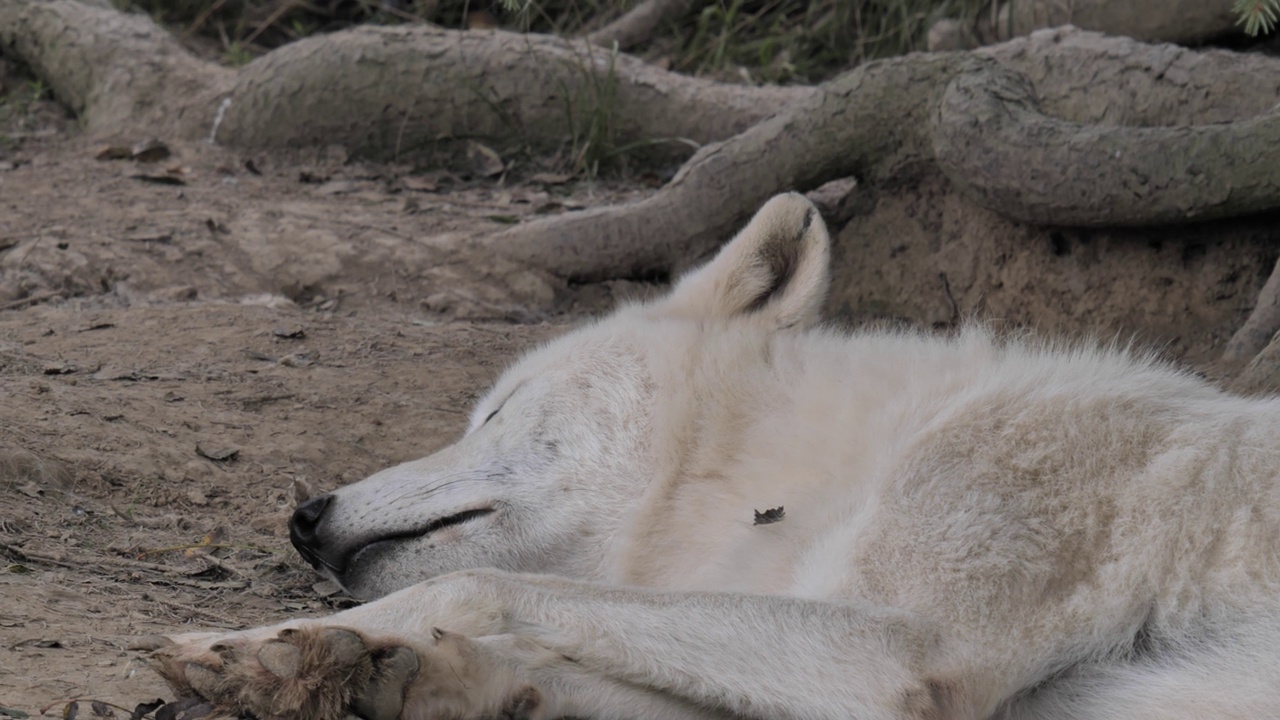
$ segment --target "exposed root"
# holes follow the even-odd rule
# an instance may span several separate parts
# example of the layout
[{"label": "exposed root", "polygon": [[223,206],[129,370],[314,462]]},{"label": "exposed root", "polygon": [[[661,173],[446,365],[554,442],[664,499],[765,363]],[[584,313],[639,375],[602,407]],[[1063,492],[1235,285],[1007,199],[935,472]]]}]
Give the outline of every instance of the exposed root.
[{"label": "exposed root", "polygon": [[[1222,361],[1229,368],[1235,368],[1253,359],[1275,342],[1276,335],[1280,330],[1280,260],[1278,262],[1258,295],[1254,308],[1245,322],[1233,335],[1225,348]],[[1271,364],[1275,364],[1275,360],[1271,359]]]},{"label": "exposed root", "polygon": [[690,11],[694,7],[700,4],[699,0],[644,0],[620,17],[603,27],[588,34],[586,39],[591,43],[607,47],[617,46],[621,50],[628,50],[648,42],[661,28],[663,24],[671,22]]},{"label": "exposed root", "polygon": [[1124,36],[1147,42],[1195,43],[1233,31],[1236,27],[1232,4],[1223,0],[1127,0],[1120,2],[1113,0],[1004,0],[992,0],[968,27],[956,20],[939,21],[930,31],[929,50],[960,50],[1003,41],[1028,34],[1039,29],[1070,25],[1115,36]]},{"label": "exposed root", "polygon": [[587,42],[495,31],[465,32],[429,27],[365,27],[301,40],[278,49],[235,71],[193,57],[148,18],[85,5],[73,0],[7,0],[0,4],[0,50],[29,64],[59,98],[84,118],[87,128],[96,135],[159,136],[205,139],[248,148],[340,144],[357,154],[385,158],[463,139],[547,149],[587,137],[590,127],[607,127],[612,142],[619,146],[639,143],[680,156],[688,155],[688,147],[729,137],[813,91],[808,88],[746,87],[687,77],[657,69],[629,56],[615,55]]}]

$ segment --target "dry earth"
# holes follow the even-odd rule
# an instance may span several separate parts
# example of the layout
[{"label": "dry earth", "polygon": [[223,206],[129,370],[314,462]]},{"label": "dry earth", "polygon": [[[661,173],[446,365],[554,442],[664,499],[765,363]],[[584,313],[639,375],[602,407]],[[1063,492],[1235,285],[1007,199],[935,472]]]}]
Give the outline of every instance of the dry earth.
[{"label": "dry earth", "polygon": [[312,573],[290,549],[284,525],[293,504],[295,479],[326,490],[440,447],[458,434],[472,400],[521,348],[553,334],[572,316],[607,306],[618,286],[555,292],[545,279],[513,267],[460,260],[445,249],[460,234],[488,232],[522,215],[617,199],[633,191],[596,186],[522,186],[345,163],[340,150],[303,156],[240,156],[200,144],[171,148],[173,155],[155,163],[94,159],[102,146],[83,140],[54,107],[41,105],[1,132],[0,157],[0,714],[61,714],[69,698],[98,699],[127,709],[167,693],[126,647],[135,636],[190,627],[241,627],[303,613],[318,614],[347,602]]}]

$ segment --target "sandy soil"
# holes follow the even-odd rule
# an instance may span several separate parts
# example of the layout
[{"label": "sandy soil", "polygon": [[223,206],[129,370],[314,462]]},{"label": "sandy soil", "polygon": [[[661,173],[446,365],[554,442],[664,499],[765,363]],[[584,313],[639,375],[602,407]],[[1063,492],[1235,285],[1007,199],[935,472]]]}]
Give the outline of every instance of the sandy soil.
[{"label": "sandy soil", "polygon": [[[198,144],[171,148],[172,156],[156,163],[96,160],[100,146],[81,139],[55,108],[37,107],[0,143],[0,718],[10,711],[60,714],[69,698],[98,699],[127,709],[168,694],[127,645],[137,636],[200,627],[242,627],[299,614],[319,614],[349,602],[306,567],[289,546],[285,529],[297,479],[324,491],[442,446],[458,434],[473,399],[520,349],[559,331],[573,316],[611,304],[611,287],[555,292],[547,279],[495,263],[461,263],[441,249],[457,234],[488,232],[524,214],[554,211],[630,192],[611,188],[519,186],[346,163],[340,152],[284,157],[243,157]],[[175,177],[181,186],[138,177]]]}]

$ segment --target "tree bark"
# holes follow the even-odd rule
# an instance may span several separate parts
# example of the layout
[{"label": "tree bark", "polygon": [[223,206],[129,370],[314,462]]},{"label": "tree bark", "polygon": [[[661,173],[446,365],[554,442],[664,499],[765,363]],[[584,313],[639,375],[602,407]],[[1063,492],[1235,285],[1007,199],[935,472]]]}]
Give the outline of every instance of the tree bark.
[{"label": "tree bark", "polygon": [[[1209,71],[1225,85],[1258,84],[1238,111],[1259,111],[1280,101],[1280,60],[1219,54],[1196,60],[1190,51],[1067,29],[1013,41],[993,53],[914,55],[864,65],[819,87],[817,95],[735,137],[694,155],[677,178],[653,196],[635,203],[536,220],[489,239],[495,249],[569,279],[582,281],[665,273],[704,255],[731,234],[767,196],[786,189],[808,190],[838,176],[858,176],[862,189],[886,182],[908,182],[917,169],[939,167],[977,202],[1005,216],[1033,223],[1091,225],[1163,223],[1226,216],[1280,207],[1280,163],[1275,162],[1280,120],[1275,113],[1219,125],[1187,125],[1220,120],[1226,101],[1211,108],[1198,100],[1209,78],[1188,81],[1182,71]],[[1097,125],[1066,122],[1044,114],[1028,81],[1015,70],[1024,65],[1038,67],[1055,111],[1087,117],[1096,113],[1096,103],[1145,96],[1152,88],[1159,101],[1131,111],[1114,110]],[[1089,93],[1061,91],[1079,86],[1080,78],[1042,73],[1060,62],[1059,48],[1076,63],[1087,53],[1098,81]],[[1127,127],[1116,121],[1155,122],[1162,110],[1180,127]]]},{"label": "tree bark", "polygon": [[640,277],[671,272],[683,263],[699,259],[729,237],[764,200],[784,188],[811,189],[837,177],[858,176],[861,185],[902,177],[930,155],[928,121],[947,82],[962,72],[995,65],[990,61],[955,54],[914,57],[866,64],[819,87],[818,92],[789,109],[724,142],[705,147],[660,191],[641,201],[536,220],[482,241],[495,250],[576,282],[618,277]]},{"label": "tree bark", "polygon": [[195,60],[148,20],[65,0],[9,0],[0,6],[0,44],[35,68],[95,132],[134,135],[164,131],[248,147],[341,144],[364,156],[384,157],[449,139],[475,138],[544,148],[566,144],[576,129],[603,114],[618,144],[680,138],[703,146],[670,184],[645,201],[533,221],[481,242],[516,259],[573,280],[665,274],[711,251],[767,197],[784,189],[808,190],[835,178],[857,176],[863,189],[908,180],[922,169],[938,168],[977,202],[1010,218],[1036,223],[1087,225],[1167,223],[1253,212],[1280,206],[1280,120],[1272,108],[1280,97],[1280,59],[1191,52],[1071,30],[1045,31],[978,53],[913,55],[867,64],[816,88],[750,88],[685,78],[582,42],[490,31],[460,32],[429,28],[363,28],[288,44],[235,72]]},{"label": "tree bark", "polygon": [[142,135],[201,138],[247,147],[342,144],[356,154],[378,158],[448,140],[465,139],[546,149],[569,142],[588,122],[604,120],[616,145],[650,143],[679,148],[678,155],[688,156],[688,148],[732,136],[813,91],[805,87],[745,87],[680,76],[581,41],[494,31],[453,31],[424,26],[394,28],[364,27],[324,36],[316,36],[282,47],[235,71],[195,59],[145,16],[127,15],[66,0],[6,0],[0,4],[0,48],[29,64],[96,135]]},{"label": "tree bark", "polygon": [[933,137],[935,159],[948,178],[978,204],[1012,218],[1033,224],[1075,226],[1138,226],[1230,217],[1280,207],[1280,180],[1275,149],[1280,148],[1280,114],[1274,113],[1227,124],[1172,128],[1109,127],[1069,123],[1043,114],[1036,101],[1034,89],[1022,75],[986,73],[957,78],[949,87],[934,120]]},{"label": "tree bark", "polygon": [[18,59],[51,86],[56,97],[80,117],[87,132],[97,135],[119,134],[200,137],[207,134],[215,113],[218,99],[229,91],[234,77],[233,71],[193,58],[172,36],[144,16],[124,14],[109,8],[62,0],[47,3],[36,0],[5,0],[0,3],[0,52]]},{"label": "tree bark", "polygon": [[968,49],[1027,35],[1036,30],[1067,25],[1152,43],[1163,42],[1193,44],[1231,32],[1237,27],[1231,0],[1072,0],[1014,0],[992,3],[976,16],[970,27],[954,20],[942,21],[930,29],[929,48],[934,51]]},{"label": "tree bark", "polygon": [[[1224,351],[1222,361],[1229,368],[1236,368],[1258,355],[1270,345],[1276,343],[1275,339],[1280,329],[1280,261],[1278,261],[1267,281],[1259,293],[1254,307],[1243,325],[1233,334]],[[1277,350],[1272,349],[1269,354],[1271,366],[1276,365]],[[1272,366],[1268,371],[1275,371]]]}]

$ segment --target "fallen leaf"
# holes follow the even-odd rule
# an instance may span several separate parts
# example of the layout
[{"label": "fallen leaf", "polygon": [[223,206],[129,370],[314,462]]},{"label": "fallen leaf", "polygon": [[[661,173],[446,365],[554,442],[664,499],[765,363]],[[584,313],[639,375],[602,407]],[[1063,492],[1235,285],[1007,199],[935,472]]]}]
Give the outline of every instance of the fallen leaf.
[{"label": "fallen leaf", "polygon": [[197,443],[196,449],[196,453],[201,456],[214,461],[221,462],[234,460],[238,455],[239,449],[230,447],[207,447]]},{"label": "fallen leaf", "polygon": [[0,716],[4,716],[21,720],[31,717],[28,713],[19,710],[0,706]]},{"label": "fallen leaf", "polygon": [[127,159],[132,156],[132,149],[126,146],[108,145],[100,148],[95,154],[95,159],[102,161]]},{"label": "fallen leaf", "polygon": [[315,191],[322,195],[335,195],[348,194],[358,190],[362,187],[358,182],[349,180],[333,180],[325,183]]},{"label": "fallen leaf", "polygon": [[189,548],[184,551],[184,556],[189,557],[194,557],[211,552],[211,546],[222,545],[226,540],[226,532],[224,528],[220,527],[205,535],[197,545]]},{"label": "fallen leaf", "polygon": [[418,176],[408,176],[400,179],[401,184],[408,190],[422,192],[433,192],[439,189],[439,183],[435,180],[430,178]]},{"label": "fallen leaf", "polygon": [[79,704],[75,701],[70,701],[63,708],[61,715],[64,720],[75,720],[78,714],[79,708]]},{"label": "fallen leaf", "polygon": [[497,18],[493,13],[486,9],[480,8],[467,13],[465,19],[465,25],[468,30],[490,30],[499,28],[499,22]]},{"label": "fallen leaf", "polygon": [[299,325],[284,327],[278,327],[271,332],[275,337],[283,339],[302,339],[306,337],[305,329]]},{"label": "fallen leaf", "polygon": [[315,360],[311,354],[305,353],[292,353],[281,357],[277,362],[285,367],[298,368],[307,367],[314,364]]},{"label": "fallen leaf", "polygon": [[60,649],[64,647],[61,642],[55,639],[33,639],[28,641],[20,642],[16,646],[41,648],[46,649]]},{"label": "fallen leaf", "polygon": [[172,243],[173,235],[166,233],[154,234],[127,237],[121,238],[126,241],[162,244],[168,245]]},{"label": "fallen leaf", "polygon": [[119,366],[107,365],[100,369],[92,376],[94,380],[115,381],[135,381],[143,379],[143,375],[137,371]]},{"label": "fallen leaf", "polygon": [[540,173],[536,173],[530,179],[531,182],[540,183],[546,185],[558,185],[565,184],[574,179],[574,175],[570,174]]},{"label": "fallen leaf", "polygon": [[96,322],[76,331],[78,332],[86,332],[113,328],[117,326],[113,323],[109,322]]},{"label": "fallen leaf", "polygon": [[130,720],[139,720],[152,712],[165,705],[165,701],[160,698],[150,702],[139,703],[132,712],[130,716]]},{"label": "fallen leaf", "polygon": [[467,145],[467,156],[476,174],[482,177],[493,177],[501,174],[507,168],[499,154],[490,148],[475,141],[469,141]]},{"label": "fallen leaf", "polygon": [[114,711],[110,706],[103,702],[98,700],[93,700],[91,703],[91,708],[93,716],[98,717],[114,717]]},{"label": "fallen leaf", "polygon": [[182,186],[186,185],[186,181],[179,177],[166,174],[135,174],[128,177],[147,183],[165,185]]},{"label": "fallen leaf", "polygon": [[169,147],[161,141],[153,139],[139,143],[131,148],[130,157],[139,162],[150,163],[159,161],[168,158],[171,154]]}]

